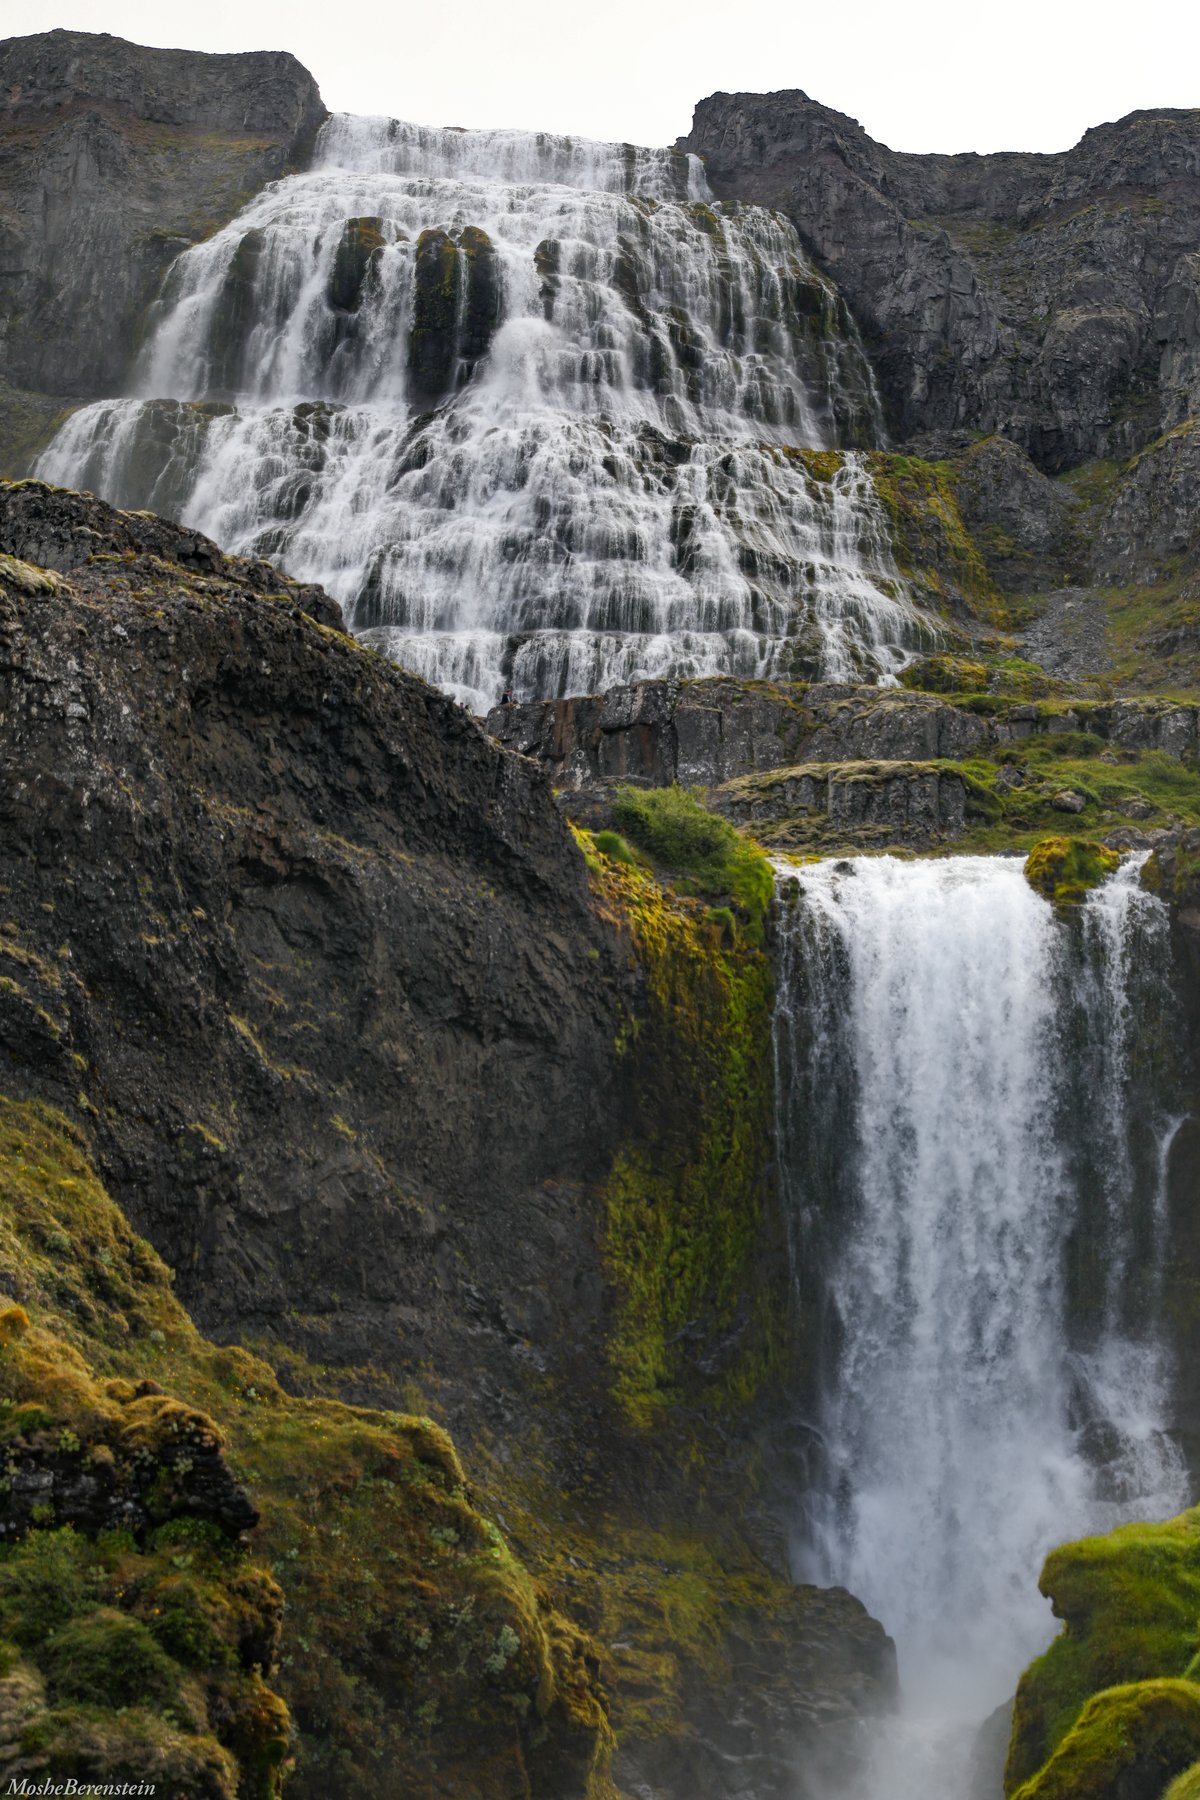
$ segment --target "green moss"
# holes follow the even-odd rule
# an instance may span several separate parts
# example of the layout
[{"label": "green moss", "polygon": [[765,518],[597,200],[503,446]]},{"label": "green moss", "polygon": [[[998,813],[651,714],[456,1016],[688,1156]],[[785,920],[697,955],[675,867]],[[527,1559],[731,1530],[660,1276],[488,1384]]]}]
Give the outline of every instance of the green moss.
[{"label": "green moss", "polygon": [[[609,913],[627,932],[645,987],[644,1001],[623,1042],[623,1061],[631,1127],[604,1183],[604,1254],[616,1298],[608,1351],[614,1398],[634,1429],[645,1429],[695,1380],[696,1366],[729,1334],[737,1347],[716,1361],[709,1402],[717,1406],[749,1398],[761,1383],[774,1353],[778,1322],[770,1283],[761,1278],[772,1097],[770,1054],[773,987],[768,959],[747,930],[733,937],[696,904],[677,897],[642,870],[606,861],[598,880]],[[714,820],[679,790],[659,790],[660,804],[627,809],[646,849],[653,845],[687,864],[693,883],[723,892],[736,885],[745,903],[762,908],[757,869],[770,867],[721,821]],[[754,857],[753,887],[742,854]]]},{"label": "green moss", "polygon": [[1091,1699],[1040,1772],[1015,1790],[1013,1800],[1129,1800],[1156,1800],[1173,1778],[1200,1757],[1200,1686],[1184,1680],[1158,1679],[1113,1687]]},{"label": "green moss", "polygon": [[1120,864],[1119,854],[1096,842],[1075,837],[1055,837],[1044,838],[1032,848],[1023,867],[1026,879],[1035,890],[1058,907],[1080,904],[1088,891],[1102,882]]},{"label": "green moss", "polygon": [[[86,1699],[54,1701],[51,1672],[40,1664],[47,1627],[68,1638],[61,1665],[83,1694],[102,1634],[177,1684],[158,1714],[143,1696],[130,1732],[141,1759],[159,1752],[185,1800],[273,1800],[288,1755],[297,1758],[288,1791],[301,1800],[333,1793],[392,1791],[402,1769],[408,1793],[448,1800],[504,1800],[533,1788],[608,1800],[612,1743],[595,1647],[559,1612],[472,1498],[451,1439],[432,1421],[286,1395],[269,1366],[243,1349],[206,1343],[176,1301],[167,1268],[129,1228],[95,1176],[82,1141],[57,1113],[0,1098],[0,1282],[19,1302],[0,1314],[0,1399],[9,1399],[7,1444],[59,1452],[69,1431],[79,1452],[173,1463],[199,1429],[225,1452],[262,1512],[252,1558],[197,1517],[165,1519],[142,1545],[119,1535],[90,1540],[70,1528],[37,1531],[0,1553],[0,1636],[17,1646],[47,1691],[36,1712],[52,1771],[96,1773],[117,1739],[114,1713]],[[289,1624],[276,1677],[300,1736],[289,1743],[287,1709],[261,1678],[275,1658],[282,1589]],[[146,1374],[165,1392],[138,1392]]]},{"label": "green moss", "polygon": [[139,1704],[163,1711],[179,1700],[181,1671],[144,1623],[112,1607],[102,1607],[73,1620],[45,1641],[38,1661],[57,1699],[119,1708]]},{"label": "green moss", "polygon": [[988,669],[984,663],[950,655],[939,654],[916,659],[900,672],[899,679],[903,686],[912,690],[942,694],[966,694],[983,692],[988,684]]},{"label": "green moss", "polygon": [[963,606],[976,617],[998,623],[1003,617],[1002,606],[980,550],[961,518],[949,464],[882,452],[871,452],[866,461],[876,491],[888,517],[893,550],[900,573],[939,611]]},{"label": "green moss", "polygon": [[1006,1779],[1007,1792],[1026,1782],[1040,1769],[1074,1725],[1090,1698],[1109,1688],[1184,1676],[1200,1647],[1200,1508],[1164,1523],[1130,1525],[1103,1536],[1061,1546],[1048,1557],[1039,1584],[1064,1624],[1058,1639],[1023,1673],[1018,1689]]},{"label": "green moss", "polygon": [[1162,1800],[1200,1800],[1200,1760],[1173,1781]]},{"label": "green moss", "polygon": [[636,846],[669,875],[676,889],[684,894],[729,897],[744,912],[753,931],[758,932],[773,894],[773,875],[763,854],[727,821],[707,811],[692,793],[676,785],[655,789],[624,787],[617,790],[613,811],[618,823]]}]

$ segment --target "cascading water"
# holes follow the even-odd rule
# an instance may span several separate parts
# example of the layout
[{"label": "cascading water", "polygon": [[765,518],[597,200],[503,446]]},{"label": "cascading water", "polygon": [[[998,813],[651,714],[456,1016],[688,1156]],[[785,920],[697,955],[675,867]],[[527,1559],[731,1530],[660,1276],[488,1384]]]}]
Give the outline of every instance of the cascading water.
[{"label": "cascading water", "polygon": [[1054,1625],[1035,1582],[1052,1545],[1136,1517],[1170,1516],[1188,1502],[1182,1461],[1167,1432],[1169,1369],[1153,1326],[1161,1267],[1165,1154],[1175,1124],[1165,1106],[1166,910],[1139,886],[1136,858],[1088,898],[1077,921],[1066,922],[1027,885],[1018,860],[972,857],[910,862],[883,856],[779,869],[783,927],[776,1036],[781,1148],[792,1225],[796,1286],[822,1374],[811,1398],[809,1496],[796,1552],[804,1578],[847,1585],[896,1637],[908,1715],[878,1747],[879,1767],[861,1790],[875,1799],[964,1800],[973,1727],[1012,1693],[1021,1668],[1050,1641]]},{"label": "cascading water", "polygon": [[779,214],[711,201],[698,160],[673,153],[513,132],[435,130],[341,115],[323,127],[314,169],[269,186],[229,226],[175,261],[153,315],[133,399],[95,403],[72,416],[39,463],[41,476],[182,518],[233,551],[268,556],[341,598],[354,629],[479,710],[508,685],[527,695],[588,691],[647,675],[813,673],[836,679],[888,676],[932,629],[910,603],[891,556],[883,513],[858,448],[881,437],[871,373],[840,298],[805,260],[794,229]]}]

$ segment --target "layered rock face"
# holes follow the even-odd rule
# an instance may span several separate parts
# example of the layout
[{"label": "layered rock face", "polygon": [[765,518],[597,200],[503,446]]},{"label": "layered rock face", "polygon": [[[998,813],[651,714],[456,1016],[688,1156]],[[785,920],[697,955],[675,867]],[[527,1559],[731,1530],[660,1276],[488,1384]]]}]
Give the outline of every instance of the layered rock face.
[{"label": "layered rock face", "polygon": [[[1139,769],[1158,755],[1194,767],[1200,729],[1200,709],[1193,702],[1128,699],[1105,703],[1067,697],[1007,702],[980,693],[954,695],[820,683],[808,685],[705,681],[639,684],[600,696],[496,708],[487,721],[496,739],[544,763],[561,789],[564,809],[592,823],[606,823],[613,787],[624,782],[657,787],[675,782],[706,788],[708,805],[778,849],[933,848],[1000,822],[1006,804],[1013,809],[1013,840],[1037,823],[1087,813],[1084,825],[1116,827],[1123,820],[1169,824],[1174,817],[1138,789]],[[1091,758],[1097,774],[1113,769],[1111,796],[1070,785]]]},{"label": "layered rock face", "polygon": [[766,95],[716,94],[699,104],[684,148],[702,154],[715,191],[783,209],[844,293],[865,333],[894,432],[901,438],[962,429],[1009,436],[1051,473],[1099,457],[1127,457],[1200,408],[1200,317],[1195,246],[1200,225],[1200,112],[1143,111],[1089,131],[1073,150],[1059,154],[906,155],[879,145],[854,121],[793,90]]},{"label": "layered rock face", "polygon": [[140,318],[178,252],[224,223],[259,187],[305,161],[326,113],[313,77],[286,51],[221,56],[141,47],[113,37],[58,30],[0,43],[0,353],[6,386],[0,389],[0,472],[21,472],[67,403],[119,391],[136,343]]}]

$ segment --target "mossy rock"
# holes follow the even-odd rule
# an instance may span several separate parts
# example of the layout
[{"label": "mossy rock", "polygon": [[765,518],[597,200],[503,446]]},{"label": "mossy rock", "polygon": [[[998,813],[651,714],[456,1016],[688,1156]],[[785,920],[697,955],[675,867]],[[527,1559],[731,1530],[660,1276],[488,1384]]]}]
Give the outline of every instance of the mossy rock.
[{"label": "mossy rock", "polygon": [[899,681],[905,688],[919,692],[969,694],[986,692],[988,685],[988,667],[982,662],[947,654],[934,654],[913,659],[899,674]]},{"label": "mossy rock", "polygon": [[180,1699],[180,1670],[143,1622],[111,1607],[101,1607],[72,1621],[46,1641],[38,1659],[54,1695],[60,1699],[121,1708],[145,1703],[162,1711]]},{"label": "mossy rock", "polygon": [[[603,1183],[605,1261],[615,1294],[608,1348],[613,1398],[636,1432],[662,1427],[666,1408],[699,1382],[713,1410],[745,1407],[766,1380],[781,1349],[779,1325],[787,1310],[764,1271],[767,1166],[772,1108],[771,1019],[774,981],[762,946],[763,915],[774,886],[769,865],[758,849],[680,790],[620,789],[614,811],[636,846],[665,872],[657,880],[646,867],[602,855],[598,841],[580,833],[601,905],[631,936],[631,964],[642,971],[645,1002],[618,1044],[631,1124]],[[733,896],[737,911],[682,897],[665,881],[666,864],[676,884],[705,896]]]},{"label": "mossy rock", "polygon": [[1102,844],[1082,838],[1054,836],[1042,839],[1030,850],[1024,866],[1025,877],[1035,891],[1059,908],[1079,905],[1089,891],[1102,883],[1120,864],[1120,854]]},{"label": "mossy rock", "polygon": [[448,233],[435,227],[420,232],[415,253],[412,323],[410,329],[408,365],[410,390],[415,398],[436,399],[449,392],[454,385],[457,357],[457,332],[463,274],[457,245]]},{"label": "mossy rock", "polygon": [[1036,1775],[1015,1790],[1011,1800],[1160,1800],[1165,1787],[1200,1756],[1200,1685],[1182,1679],[1159,1679],[1117,1686],[1100,1693],[1088,1702],[1078,1720]]},{"label": "mossy rock", "polygon": [[1040,1770],[1076,1722],[1090,1699],[1105,1690],[1137,1683],[1195,1677],[1200,1639],[1200,1511],[1199,1507],[1165,1523],[1127,1525],[1109,1534],[1063,1545],[1048,1556],[1039,1582],[1065,1626],[1053,1645],[1025,1671],[1017,1688],[1005,1788],[1010,1793]]},{"label": "mossy rock", "polygon": [[209,1733],[195,1734],[179,1729],[143,1706],[115,1713],[80,1707],[59,1707],[25,1724],[21,1739],[22,1769],[37,1770],[31,1779],[56,1783],[107,1784],[110,1792],[122,1782],[138,1792],[138,1784],[147,1783],[146,1791],[168,1795],[171,1800],[249,1800],[263,1791],[249,1784],[230,1753]]},{"label": "mossy rock", "polygon": [[1200,1800],[1200,1760],[1173,1781],[1162,1800]]},{"label": "mossy rock", "polygon": [[[555,1607],[471,1496],[453,1441],[434,1421],[286,1395],[268,1364],[237,1346],[216,1347],[201,1337],[175,1298],[168,1269],[127,1224],[96,1177],[80,1135],[51,1109],[0,1098],[0,1282],[17,1300],[0,1314],[0,1407],[7,1458],[37,1459],[61,1490],[75,1492],[80,1471],[118,1482],[143,1470],[154,1492],[166,1468],[162,1522],[147,1511],[136,1532],[109,1529],[93,1534],[48,1520],[0,1549],[0,1632],[29,1716],[42,1768],[61,1776],[140,1779],[156,1755],[172,1794],[193,1800],[276,1800],[289,1758],[297,1763],[288,1790],[299,1800],[360,1791],[451,1800],[508,1800],[515,1794],[609,1800],[612,1739],[597,1647]],[[252,1491],[262,1516],[251,1550],[173,1489],[176,1464],[206,1450]],[[112,1668],[143,1672],[138,1706],[119,1713],[133,1679],[100,1686],[104,1655]],[[288,1632],[275,1668],[285,1596]]]},{"label": "mossy rock", "polygon": [[361,303],[368,275],[373,262],[384,246],[381,221],[377,216],[348,219],[343,228],[335,255],[327,292],[328,302],[335,310],[348,313],[357,311]]}]

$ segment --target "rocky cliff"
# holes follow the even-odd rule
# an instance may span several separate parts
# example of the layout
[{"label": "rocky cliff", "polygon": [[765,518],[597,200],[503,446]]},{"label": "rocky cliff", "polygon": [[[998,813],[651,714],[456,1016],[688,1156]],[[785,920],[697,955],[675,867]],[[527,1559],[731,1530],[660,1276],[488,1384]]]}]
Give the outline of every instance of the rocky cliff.
[{"label": "rocky cliff", "polygon": [[702,155],[717,193],[780,207],[792,217],[815,254],[840,286],[862,326],[897,437],[960,430],[1009,436],[1051,473],[1099,458],[1125,458],[1200,411],[1200,321],[1196,248],[1200,219],[1200,111],[1143,111],[1089,131],[1074,149],[1060,154],[906,155],[875,143],[857,122],[793,90],[766,95],[716,94],[699,104],[684,147]]},{"label": "rocky cliff", "polygon": [[[770,1524],[766,1428],[789,1355],[786,1277],[770,1180],[770,978],[762,948],[762,884],[722,912],[622,863],[564,824],[538,765],[499,746],[447,699],[347,637],[326,597],[163,522],[31,482],[0,486],[0,1086],[15,1108],[12,1160],[35,1140],[60,1251],[93,1244],[76,1298],[45,1275],[41,1226],[13,1264],[7,1291],[101,1375],[159,1379],[238,1439],[238,1474],[270,1525],[270,1559],[296,1620],[277,1683],[296,1720],[299,1793],[369,1785],[381,1794],[606,1799],[612,1786],[723,1800],[747,1758],[764,1794],[791,1792],[792,1759],[848,1753],[855,1718],[889,1701],[891,1645],[849,1596],[791,1587]],[[295,1412],[270,1368],[199,1346],[181,1301],[217,1341],[254,1341],[316,1410]],[[480,1512],[446,1441],[389,1417],[400,1409],[450,1423],[480,1485]],[[176,1295],[130,1240],[114,1202],[173,1267]],[[389,1415],[321,1411],[328,1397],[385,1407]],[[409,1498],[410,1459],[436,1466]]]},{"label": "rocky cliff", "polygon": [[306,161],[325,112],[316,84],[294,57],[282,51],[217,56],[142,47],[111,36],[58,30],[0,42],[0,462],[0,474],[21,473],[70,403],[121,391],[145,312],[174,256],[230,218],[259,187]]}]

